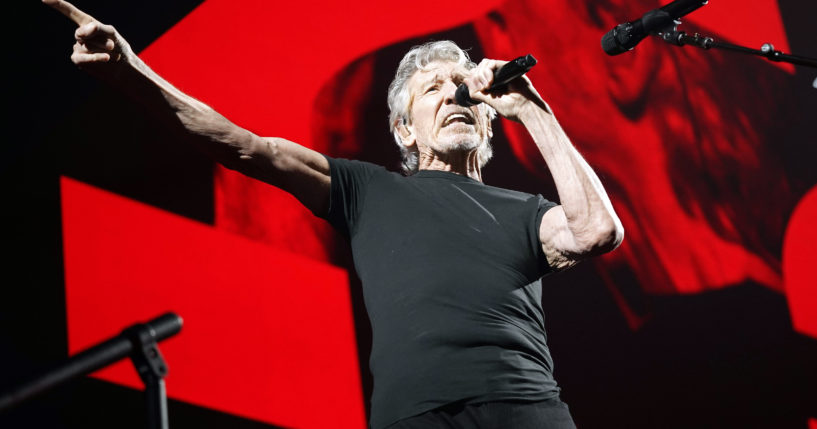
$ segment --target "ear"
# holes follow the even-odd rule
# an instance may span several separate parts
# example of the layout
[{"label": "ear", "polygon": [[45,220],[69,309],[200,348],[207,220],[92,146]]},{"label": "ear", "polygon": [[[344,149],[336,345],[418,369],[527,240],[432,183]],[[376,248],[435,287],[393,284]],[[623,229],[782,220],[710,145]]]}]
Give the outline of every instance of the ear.
[{"label": "ear", "polygon": [[404,146],[408,148],[416,145],[416,136],[414,132],[413,127],[409,124],[407,124],[405,120],[401,118],[396,120],[395,129],[400,137],[402,142]]}]

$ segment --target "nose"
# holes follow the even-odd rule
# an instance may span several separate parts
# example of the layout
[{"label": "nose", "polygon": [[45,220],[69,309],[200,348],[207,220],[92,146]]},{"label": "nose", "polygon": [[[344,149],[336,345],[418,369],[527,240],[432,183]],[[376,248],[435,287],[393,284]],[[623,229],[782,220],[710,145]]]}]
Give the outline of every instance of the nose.
[{"label": "nose", "polygon": [[445,104],[456,104],[455,91],[456,93],[457,85],[450,80],[445,82],[441,90],[444,96],[444,100]]}]

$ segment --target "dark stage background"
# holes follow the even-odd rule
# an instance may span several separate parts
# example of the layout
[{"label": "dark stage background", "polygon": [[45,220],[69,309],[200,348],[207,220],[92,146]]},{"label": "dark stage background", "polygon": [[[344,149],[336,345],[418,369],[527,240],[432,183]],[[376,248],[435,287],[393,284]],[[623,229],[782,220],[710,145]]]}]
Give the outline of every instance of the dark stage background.
[{"label": "dark stage background", "polygon": [[[75,5],[118,29],[145,61],[171,82],[257,134],[285,137],[334,156],[363,159],[397,170],[398,152],[387,130],[386,89],[400,58],[413,44],[449,38],[470,49],[472,57],[512,58],[530,52],[541,61],[529,75],[607,188],[627,232],[624,244],[612,254],[545,279],[543,304],[557,378],[579,428],[817,428],[817,282],[811,271],[817,257],[817,81],[817,70],[776,64],[735,54],[680,48],[645,39],[632,53],[608,58],[598,46],[602,33],[661,4],[654,1],[474,1],[465,6],[422,0],[410,4],[241,1],[80,1]],[[147,112],[75,68],[69,61],[74,25],[36,0],[8,6],[4,69],[4,143],[1,147],[3,274],[0,304],[0,387],[7,387],[133,323],[172,309],[186,318],[183,333],[161,346],[169,363],[170,420],[174,427],[364,427],[372,384],[367,365],[371,334],[346,243],[286,194],[226,170],[164,132]],[[63,387],[0,418],[0,428],[144,427],[140,383],[127,363]],[[715,0],[690,16],[683,28],[755,47],[768,41],[784,51],[815,57],[815,2]],[[501,119],[495,125],[495,158],[484,171],[485,183],[556,197],[548,172],[524,130]]]}]

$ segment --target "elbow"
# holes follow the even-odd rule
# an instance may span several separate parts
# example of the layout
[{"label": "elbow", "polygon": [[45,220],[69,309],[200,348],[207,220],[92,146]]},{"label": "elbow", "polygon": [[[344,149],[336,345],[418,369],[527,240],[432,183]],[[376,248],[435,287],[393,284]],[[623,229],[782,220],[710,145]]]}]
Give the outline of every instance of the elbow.
[{"label": "elbow", "polygon": [[595,246],[596,253],[607,253],[617,248],[622,243],[624,236],[624,229],[620,221],[617,217],[611,217],[604,222],[597,230],[595,241]]},{"label": "elbow", "polygon": [[607,232],[604,242],[604,252],[609,252],[618,248],[623,241],[624,237],[624,228],[618,221],[617,224]]},{"label": "elbow", "polygon": [[592,228],[585,229],[585,233],[576,237],[579,249],[579,253],[584,257],[588,257],[597,256],[611,251],[615,249],[622,243],[624,236],[624,229],[618,218],[609,218],[605,220],[597,222]]}]

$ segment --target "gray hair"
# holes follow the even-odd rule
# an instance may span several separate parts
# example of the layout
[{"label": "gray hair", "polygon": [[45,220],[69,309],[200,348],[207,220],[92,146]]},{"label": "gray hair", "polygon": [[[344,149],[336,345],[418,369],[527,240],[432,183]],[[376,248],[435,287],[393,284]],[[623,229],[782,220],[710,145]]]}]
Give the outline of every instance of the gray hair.
[{"label": "gray hair", "polygon": [[[407,86],[409,80],[417,70],[426,70],[429,64],[436,61],[447,61],[454,62],[470,70],[476,67],[476,63],[470,60],[469,55],[452,41],[435,41],[413,47],[401,60],[394,78],[389,87],[388,94],[388,105],[390,110],[389,123],[390,129],[401,152],[402,160],[401,166],[405,174],[411,175],[418,171],[419,153],[416,148],[410,149],[404,145],[396,126],[399,120],[404,124],[410,123],[408,108],[410,96]],[[489,142],[480,146],[478,150],[478,159],[480,167],[484,166],[492,156],[492,149]],[[487,115],[489,120],[494,119],[497,111],[483,103],[479,105],[479,109]]]}]

